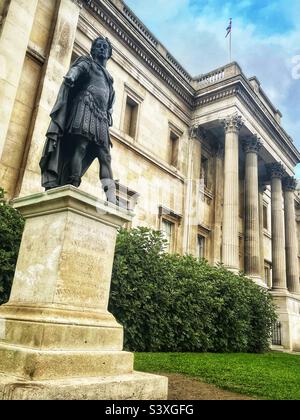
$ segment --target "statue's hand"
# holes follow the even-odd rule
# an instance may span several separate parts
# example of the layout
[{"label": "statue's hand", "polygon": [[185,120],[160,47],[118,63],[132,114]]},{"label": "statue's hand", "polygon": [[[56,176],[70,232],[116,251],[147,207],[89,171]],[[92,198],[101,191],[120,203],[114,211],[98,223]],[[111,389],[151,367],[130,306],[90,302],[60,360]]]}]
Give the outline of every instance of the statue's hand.
[{"label": "statue's hand", "polygon": [[74,87],[75,81],[75,79],[71,76],[65,76],[64,78],[64,82],[67,86],[72,87]]}]

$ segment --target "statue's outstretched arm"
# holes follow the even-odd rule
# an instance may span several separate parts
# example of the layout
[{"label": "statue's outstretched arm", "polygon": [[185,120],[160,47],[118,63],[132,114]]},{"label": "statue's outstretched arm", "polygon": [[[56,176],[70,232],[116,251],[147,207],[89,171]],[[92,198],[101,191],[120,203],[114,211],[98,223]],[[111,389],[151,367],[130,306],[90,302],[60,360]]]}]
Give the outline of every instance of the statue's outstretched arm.
[{"label": "statue's outstretched arm", "polygon": [[86,59],[82,58],[78,60],[73,64],[64,78],[64,83],[69,86],[73,87],[80,76],[89,71],[89,63]]}]

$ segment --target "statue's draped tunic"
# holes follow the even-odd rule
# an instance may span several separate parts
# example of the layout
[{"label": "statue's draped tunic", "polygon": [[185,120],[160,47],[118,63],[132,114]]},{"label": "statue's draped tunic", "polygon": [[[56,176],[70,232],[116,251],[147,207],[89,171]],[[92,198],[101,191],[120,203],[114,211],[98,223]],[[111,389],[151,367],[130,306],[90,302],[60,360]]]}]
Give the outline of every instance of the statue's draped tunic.
[{"label": "statue's draped tunic", "polygon": [[74,86],[63,83],[60,89],[57,100],[51,114],[51,122],[47,134],[47,139],[40,164],[42,172],[42,184],[46,189],[64,185],[68,182],[71,157],[75,146],[71,144],[77,136],[89,140],[89,146],[83,164],[82,176],[96,157],[103,161],[111,161],[110,150],[111,143],[109,133],[109,128],[112,124],[112,109],[115,98],[115,93],[113,87],[113,79],[104,67],[95,62],[91,56],[81,57],[74,62],[65,78],[71,77],[75,82]]}]

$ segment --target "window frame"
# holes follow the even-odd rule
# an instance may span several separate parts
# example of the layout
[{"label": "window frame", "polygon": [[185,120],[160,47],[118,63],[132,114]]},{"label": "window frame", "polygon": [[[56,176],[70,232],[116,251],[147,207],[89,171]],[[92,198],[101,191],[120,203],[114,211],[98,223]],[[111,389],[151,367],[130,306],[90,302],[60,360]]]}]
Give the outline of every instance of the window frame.
[{"label": "window frame", "polygon": [[[178,128],[175,124],[169,121],[168,140],[168,148],[170,148],[169,152],[168,163],[171,167],[177,169],[175,170],[180,170],[180,161],[181,143],[181,139],[183,135],[183,131]],[[174,160],[174,149],[176,152],[176,157]]]},{"label": "window frame", "polygon": [[263,205],[263,229],[267,231],[269,231],[269,208],[268,204],[264,202]]},{"label": "window frame", "polygon": [[173,224],[174,225],[173,238],[173,243],[171,248],[170,249],[169,253],[173,253],[177,252],[178,231],[182,221],[182,215],[180,215],[169,209],[161,205],[160,207],[159,205],[159,217],[158,230],[162,231],[163,220]]},{"label": "window frame", "polygon": [[[265,259],[264,262],[264,279],[267,285],[271,290],[272,287],[272,262],[269,261]],[[268,270],[268,275],[266,279],[265,273],[266,275],[266,270]]]},{"label": "window frame", "polygon": [[[169,253],[173,253],[175,249],[175,236],[176,226],[175,222],[171,221],[167,218],[163,216],[161,220],[161,232],[164,234],[166,232],[163,228],[164,224],[169,224],[170,226],[170,241],[168,242],[167,249],[164,250]],[[168,239],[167,235],[164,235],[164,239]]]},{"label": "window frame", "polygon": [[[128,85],[129,84],[124,83],[124,91],[123,104],[121,118],[121,130],[125,137],[130,140],[136,142],[134,141],[138,141],[139,136],[140,124],[141,112],[142,104],[144,100],[144,98]],[[136,121],[135,133],[134,137],[133,137],[125,131],[125,121],[127,105],[128,99],[136,104],[137,108]]]},{"label": "window frame", "polygon": [[[199,258],[201,260],[206,259],[207,253],[206,254],[207,242],[207,237],[203,235],[204,234],[198,232],[197,237],[197,258]],[[199,242],[200,237],[203,241],[202,248],[203,254],[204,255],[200,256],[200,240]]]},{"label": "window frame", "polygon": [[210,259],[208,253],[211,248],[211,229],[208,227],[200,224],[198,225],[197,236],[197,259],[199,256],[199,249],[198,244],[199,246],[198,240],[199,236],[203,237],[204,239],[204,255],[203,259],[207,260],[208,262]]}]

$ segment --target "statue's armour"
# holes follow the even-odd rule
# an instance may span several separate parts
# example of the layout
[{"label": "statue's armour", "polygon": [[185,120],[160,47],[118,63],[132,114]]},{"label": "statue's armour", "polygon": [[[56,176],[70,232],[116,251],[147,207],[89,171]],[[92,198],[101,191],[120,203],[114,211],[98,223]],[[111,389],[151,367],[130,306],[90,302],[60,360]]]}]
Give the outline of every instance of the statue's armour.
[{"label": "statue's armour", "polygon": [[109,146],[109,142],[108,131],[109,127],[107,110],[109,102],[110,90],[108,82],[101,67],[94,62],[89,66],[85,63],[80,63],[79,68],[72,71],[80,70],[80,88],[72,100],[73,105],[70,114],[67,125],[68,134],[76,134],[85,137],[89,140],[94,142],[99,145]]}]

